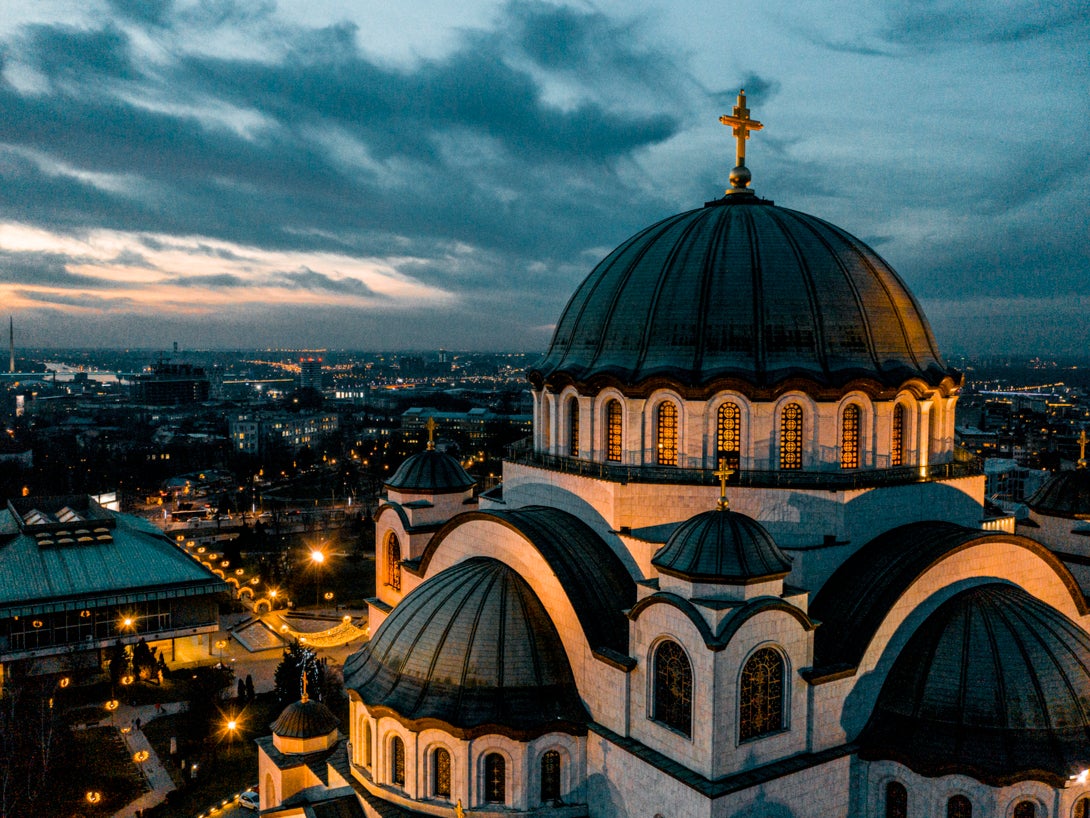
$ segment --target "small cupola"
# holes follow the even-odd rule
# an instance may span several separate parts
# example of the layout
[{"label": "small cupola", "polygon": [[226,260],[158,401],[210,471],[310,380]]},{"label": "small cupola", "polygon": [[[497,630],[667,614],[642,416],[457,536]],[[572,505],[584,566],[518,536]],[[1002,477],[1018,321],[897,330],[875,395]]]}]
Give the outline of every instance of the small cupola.
[{"label": "small cupola", "polygon": [[273,741],[275,747],[283,753],[290,754],[302,754],[322,751],[330,748],[337,741],[339,721],[324,703],[309,700],[306,685],[306,674],[303,673],[301,700],[288,705],[272,725]]}]

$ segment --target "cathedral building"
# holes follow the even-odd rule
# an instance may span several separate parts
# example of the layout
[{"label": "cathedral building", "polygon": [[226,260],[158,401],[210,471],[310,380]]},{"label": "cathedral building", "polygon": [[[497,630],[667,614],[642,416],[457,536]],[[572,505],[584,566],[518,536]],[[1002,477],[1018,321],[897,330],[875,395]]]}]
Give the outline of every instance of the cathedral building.
[{"label": "cathedral building", "polygon": [[557,324],[548,352],[528,373],[534,400],[533,436],[507,458],[501,486],[475,497],[473,481],[451,457],[429,448],[406,461],[391,480],[376,522],[377,594],[370,604],[371,640],[344,665],[351,715],[339,732],[326,713],[281,718],[260,758],[260,804],[267,815],[478,816],[717,818],[760,816],[1089,818],[1090,814],[1090,610],[1076,579],[1051,550],[1028,536],[984,529],[984,475],[954,444],[955,407],[963,377],[945,364],[918,303],[892,268],[864,242],[824,220],[780,206],[751,192],[744,150],[749,133],[760,128],[740,96],[732,115],[721,118],[737,137],[738,159],[726,196],[647,227],[612,251],[577,288]]}]

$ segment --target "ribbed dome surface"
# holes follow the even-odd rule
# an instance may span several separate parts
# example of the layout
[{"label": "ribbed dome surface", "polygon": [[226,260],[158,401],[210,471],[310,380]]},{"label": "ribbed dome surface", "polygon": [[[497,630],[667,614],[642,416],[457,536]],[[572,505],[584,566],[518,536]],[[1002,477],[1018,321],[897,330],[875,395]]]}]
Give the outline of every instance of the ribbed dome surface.
[{"label": "ribbed dome surface", "polygon": [[600,376],[633,386],[653,378],[666,378],[688,387],[702,387],[718,379],[735,378],[757,387],[770,387],[797,376],[827,387],[839,387],[856,378],[868,378],[893,388],[916,376],[935,386],[948,374],[921,309],[892,268],[864,243],[826,221],[752,197],[734,196],[664,220],[625,241],[593,270],[570,300],[558,324],[547,355],[531,370],[532,381],[570,379],[581,383]]},{"label": "ribbed dome surface", "polygon": [[475,556],[436,575],[411,592],[390,614],[367,645],[349,659],[345,666],[346,685],[357,692],[368,707],[388,710],[405,721],[437,720],[452,728],[476,734],[488,732],[542,733],[557,730],[581,730],[587,719],[560,638],[540,601],[526,582],[512,568],[494,559]]},{"label": "ribbed dome surface", "polygon": [[863,757],[895,759],[926,776],[964,773],[992,786],[1004,786],[1017,780],[1034,779],[1062,787],[1068,776],[1090,766],[1090,635],[1061,613],[1015,586],[991,584],[962,591],[939,607],[916,631],[898,656],[883,687],[875,711],[863,737]]},{"label": "ribbed dome surface", "polygon": [[712,510],[695,516],[679,526],[651,561],[661,573],[697,581],[710,582],[748,582],[760,579],[783,576],[789,572],[791,560],[779,548],[764,527],[748,516],[728,510]]},{"label": "ribbed dome surface", "polygon": [[337,728],[339,721],[323,703],[312,700],[294,702],[286,707],[272,726],[272,732],[280,737],[303,739],[325,736]]},{"label": "ribbed dome surface", "polygon": [[387,487],[402,491],[416,491],[440,494],[464,491],[473,486],[475,481],[455,458],[436,450],[425,450],[406,459],[386,483]]},{"label": "ribbed dome surface", "polygon": [[1084,468],[1057,473],[1042,485],[1026,502],[1033,511],[1046,515],[1067,517],[1090,516],[1090,469]]}]

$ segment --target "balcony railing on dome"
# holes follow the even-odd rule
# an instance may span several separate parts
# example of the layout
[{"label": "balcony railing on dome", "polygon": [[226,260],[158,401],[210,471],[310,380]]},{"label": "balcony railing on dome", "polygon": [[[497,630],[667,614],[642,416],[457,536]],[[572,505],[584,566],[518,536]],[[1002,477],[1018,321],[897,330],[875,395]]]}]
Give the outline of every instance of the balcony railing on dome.
[{"label": "balcony railing on dome", "polygon": [[[781,488],[847,490],[945,480],[978,475],[984,473],[978,460],[957,461],[931,465],[923,469],[915,466],[851,471],[759,470],[739,470],[730,476],[727,485],[758,488]],[[644,466],[630,466],[534,452],[530,447],[521,443],[509,446],[507,460],[513,463],[543,468],[562,473],[598,478],[621,483],[664,483],[698,485],[719,485],[719,480],[711,469],[648,465]]]}]

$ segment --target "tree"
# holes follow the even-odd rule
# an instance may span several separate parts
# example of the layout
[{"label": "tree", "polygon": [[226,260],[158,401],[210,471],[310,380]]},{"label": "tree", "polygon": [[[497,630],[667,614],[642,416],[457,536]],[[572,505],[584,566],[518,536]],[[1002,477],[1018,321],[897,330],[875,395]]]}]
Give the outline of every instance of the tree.
[{"label": "tree", "polygon": [[234,679],[234,669],[222,664],[199,667],[191,672],[188,682],[189,692],[189,701],[188,716],[185,722],[191,740],[202,741],[212,735],[220,714],[220,703],[225,693],[231,686]]},{"label": "tree", "polygon": [[158,666],[155,657],[143,637],[139,641],[133,649],[132,662],[134,675],[143,682],[157,677],[157,672]]},{"label": "tree", "polygon": [[109,672],[113,689],[115,693],[121,682],[122,677],[128,674],[130,666],[128,650],[124,645],[120,639],[117,639],[111,649],[109,663]]},{"label": "tree", "polygon": [[302,672],[306,672],[309,697],[318,700],[322,700],[322,666],[317,660],[315,652],[311,649],[302,646],[296,639],[284,650],[283,657],[274,674],[275,691],[279,702],[284,705],[301,699],[301,686]]},{"label": "tree", "polygon": [[48,676],[30,676],[13,667],[5,670],[5,678],[0,693],[0,815],[10,817],[48,814],[50,810],[38,800],[49,797],[51,773],[64,770],[63,752],[66,747],[62,692],[56,678]]}]

